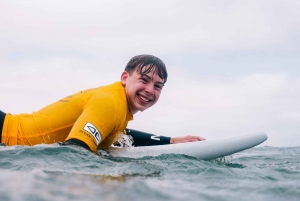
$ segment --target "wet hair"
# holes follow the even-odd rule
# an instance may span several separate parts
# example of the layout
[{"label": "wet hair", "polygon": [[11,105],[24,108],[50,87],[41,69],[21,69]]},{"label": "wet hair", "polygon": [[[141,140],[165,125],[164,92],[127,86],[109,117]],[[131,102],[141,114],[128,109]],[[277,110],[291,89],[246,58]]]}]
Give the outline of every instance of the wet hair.
[{"label": "wet hair", "polygon": [[131,74],[133,72],[137,69],[140,74],[143,75],[144,75],[152,71],[153,70],[155,70],[158,75],[163,80],[165,84],[168,76],[166,67],[162,60],[154,56],[150,55],[138,55],[132,58],[131,58],[127,65],[126,64],[125,71],[126,71]]}]

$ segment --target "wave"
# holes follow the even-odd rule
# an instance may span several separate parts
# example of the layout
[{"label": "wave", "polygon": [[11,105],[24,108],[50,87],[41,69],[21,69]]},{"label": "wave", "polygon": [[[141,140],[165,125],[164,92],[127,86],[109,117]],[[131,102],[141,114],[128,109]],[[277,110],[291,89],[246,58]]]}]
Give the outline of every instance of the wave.
[{"label": "wave", "polygon": [[[90,152],[80,147],[72,146],[46,145],[39,145],[34,147],[22,146],[0,146],[0,200],[93,200],[97,199],[108,200],[184,200],[189,199],[208,200],[297,200],[300,196],[299,190],[300,186],[300,164],[299,157],[300,151],[299,147],[290,148],[260,147],[247,150],[233,155],[230,161],[219,160],[205,161],[189,156],[174,154],[163,154],[159,156],[138,158],[138,159],[107,156],[101,156]],[[251,196],[244,196],[251,191]]]}]

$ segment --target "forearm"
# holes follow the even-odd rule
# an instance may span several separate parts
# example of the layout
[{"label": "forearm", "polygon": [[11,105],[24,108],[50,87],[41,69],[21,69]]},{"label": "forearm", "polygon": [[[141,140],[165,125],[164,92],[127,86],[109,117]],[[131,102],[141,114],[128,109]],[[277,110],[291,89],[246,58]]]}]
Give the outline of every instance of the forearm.
[{"label": "forearm", "polygon": [[126,131],[127,135],[131,135],[133,139],[133,146],[146,146],[161,145],[170,144],[171,137],[160,136],[149,133],[147,133],[131,129],[127,128],[126,127]]}]

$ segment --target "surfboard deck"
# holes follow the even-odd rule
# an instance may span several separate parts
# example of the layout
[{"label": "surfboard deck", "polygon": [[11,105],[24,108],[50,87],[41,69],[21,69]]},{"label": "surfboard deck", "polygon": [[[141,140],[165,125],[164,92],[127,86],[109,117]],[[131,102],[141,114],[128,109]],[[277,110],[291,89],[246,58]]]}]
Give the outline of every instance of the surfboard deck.
[{"label": "surfboard deck", "polygon": [[205,160],[210,160],[222,157],[236,153],[253,147],[267,140],[268,136],[263,132],[256,132],[252,133],[224,138],[212,140],[208,140],[195,142],[183,143],[168,145],[151,146],[139,147],[129,147],[121,148],[111,147],[103,150],[108,151],[111,156],[119,157],[138,158],[148,156],[157,156],[163,154],[182,154],[194,157]]}]

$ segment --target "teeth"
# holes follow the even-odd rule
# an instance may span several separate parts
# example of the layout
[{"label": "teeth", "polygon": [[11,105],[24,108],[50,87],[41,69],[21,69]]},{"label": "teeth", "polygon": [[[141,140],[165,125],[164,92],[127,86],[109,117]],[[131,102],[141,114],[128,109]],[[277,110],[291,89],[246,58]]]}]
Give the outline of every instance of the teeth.
[{"label": "teeth", "polygon": [[139,97],[144,101],[149,102],[150,100],[145,98],[141,96]]}]

